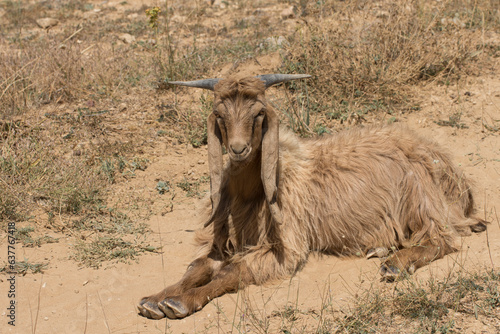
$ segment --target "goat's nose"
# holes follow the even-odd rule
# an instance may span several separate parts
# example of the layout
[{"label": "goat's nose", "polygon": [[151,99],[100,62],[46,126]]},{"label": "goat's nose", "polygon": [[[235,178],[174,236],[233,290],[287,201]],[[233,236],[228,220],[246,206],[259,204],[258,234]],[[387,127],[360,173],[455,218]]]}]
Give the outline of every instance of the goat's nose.
[{"label": "goat's nose", "polygon": [[231,149],[234,154],[240,154],[244,152],[247,147],[247,145],[246,144],[236,143],[237,144],[232,144],[230,145]]}]

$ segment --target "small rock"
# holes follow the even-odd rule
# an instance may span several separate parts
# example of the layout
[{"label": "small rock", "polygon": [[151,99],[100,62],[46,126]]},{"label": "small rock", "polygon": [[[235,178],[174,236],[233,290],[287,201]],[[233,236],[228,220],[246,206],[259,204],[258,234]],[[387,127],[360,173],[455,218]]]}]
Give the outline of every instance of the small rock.
[{"label": "small rock", "polygon": [[58,24],[60,22],[56,19],[52,18],[40,18],[42,19],[37,19],[36,22],[39,27],[43,29],[48,29]]},{"label": "small rock", "polygon": [[377,18],[385,20],[389,18],[390,15],[388,11],[380,10],[379,10],[375,12],[375,15]]},{"label": "small rock", "polygon": [[204,160],[203,160],[199,160],[197,163],[201,165],[206,163],[205,162]]},{"label": "small rock", "polygon": [[212,6],[214,7],[218,7],[222,9],[226,7],[225,1],[224,3],[222,0],[210,0]]},{"label": "small rock", "polygon": [[133,36],[127,33],[125,33],[118,36],[118,39],[127,44],[130,44],[134,42],[136,38]]},{"label": "small rock", "polygon": [[121,112],[125,110],[126,108],[127,110],[127,104],[125,103],[121,103],[118,108],[119,111]]},{"label": "small rock", "polygon": [[295,13],[295,7],[293,6],[289,6],[291,7],[286,8],[282,11],[280,15],[283,20],[291,18],[294,18],[296,14]]},{"label": "small rock", "polygon": [[83,13],[82,16],[85,19],[90,19],[96,16],[97,16],[98,13],[93,11],[87,11]]},{"label": "small rock", "polygon": [[278,36],[276,37],[270,37],[265,39],[264,42],[265,45],[272,48],[279,47],[280,47],[283,45],[287,45],[288,43],[288,42],[284,36]]},{"label": "small rock", "polygon": [[50,319],[48,317],[44,317],[44,320],[47,321]]}]

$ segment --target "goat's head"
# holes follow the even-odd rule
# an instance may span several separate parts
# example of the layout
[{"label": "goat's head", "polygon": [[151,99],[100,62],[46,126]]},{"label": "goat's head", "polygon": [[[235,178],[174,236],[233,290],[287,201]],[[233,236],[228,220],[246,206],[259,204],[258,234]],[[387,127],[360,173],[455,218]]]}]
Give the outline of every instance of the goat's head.
[{"label": "goat's head", "polygon": [[207,89],[214,91],[215,96],[213,112],[209,115],[207,129],[209,161],[211,184],[212,213],[214,215],[220,201],[220,189],[222,181],[222,143],[226,147],[231,163],[235,165],[245,164],[251,161],[261,152],[261,177],[265,194],[275,221],[279,223],[281,219],[276,202],[278,177],[277,172],[279,151],[278,146],[278,137],[279,119],[274,110],[267,102],[265,98],[265,90],[275,84],[296,79],[306,78],[310,75],[291,75],[271,74],[254,77],[219,79],[212,79],[184,82],[168,82],[174,84]]}]

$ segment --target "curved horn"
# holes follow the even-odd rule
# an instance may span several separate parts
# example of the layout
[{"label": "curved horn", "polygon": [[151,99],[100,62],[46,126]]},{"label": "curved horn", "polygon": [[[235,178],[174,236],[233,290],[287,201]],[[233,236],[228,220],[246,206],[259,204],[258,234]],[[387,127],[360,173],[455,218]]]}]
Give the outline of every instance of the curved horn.
[{"label": "curved horn", "polygon": [[267,88],[278,83],[294,80],[299,79],[307,78],[311,77],[311,75],[303,74],[269,74],[265,75],[260,75],[256,77],[264,81],[265,83],[266,88]]},{"label": "curved horn", "polygon": [[169,81],[168,84],[186,86],[190,87],[201,88],[210,90],[214,91],[214,86],[221,80],[217,78],[213,78],[211,79],[207,79],[192,81]]}]

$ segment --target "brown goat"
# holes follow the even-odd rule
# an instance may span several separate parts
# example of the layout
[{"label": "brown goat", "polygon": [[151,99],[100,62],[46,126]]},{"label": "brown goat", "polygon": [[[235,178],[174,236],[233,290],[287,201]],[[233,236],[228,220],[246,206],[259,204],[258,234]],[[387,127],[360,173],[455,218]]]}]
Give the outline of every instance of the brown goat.
[{"label": "brown goat", "polygon": [[[215,92],[214,109],[208,120],[208,145],[212,206],[204,227],[197,235],[199,254],[180,281],[157,294],[142,299],[138,307],[141,314],[149,318],[183,318],[201,309],[212,299],[250,284],[258,284],[292,275],[304,265],[310,252],[317,251],[338,255],[386,255],[389,249],[397,250],[386,258],[381,267],[380,273],[389,280],[404,272],[413,273],[416,269],[457,249],[454,243],[457,236],[486,230],[486,222],[472,216],[474,203],[470,187],[461,171],[453,165],[449,156],[435,143],[419,137],[408,129],[396,126],[358,128],[316,139],[300,139],[284,129],[278,134],[279,118],[265,97],[265,89],[273,84],[308,76],[266,75],[268,76],[203,80],[192,82],[174,82],[178,84],[211,89]],[[222,167],[222,144],[226,147],[229,157],[228,166]]]}]

